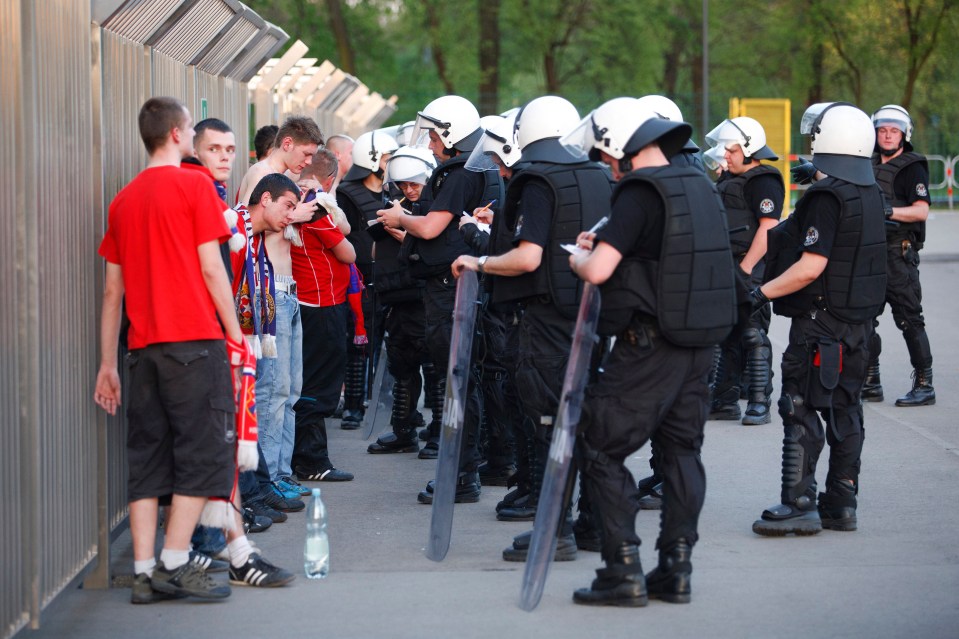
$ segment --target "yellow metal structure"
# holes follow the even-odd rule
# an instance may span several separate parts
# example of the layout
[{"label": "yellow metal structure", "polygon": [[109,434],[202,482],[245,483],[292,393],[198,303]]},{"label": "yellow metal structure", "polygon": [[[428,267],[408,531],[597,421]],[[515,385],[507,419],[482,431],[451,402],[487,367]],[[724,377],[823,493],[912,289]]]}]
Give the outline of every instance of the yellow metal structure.
[{"label": "yellow metal structure", "polygon": [[768,163],[776,167],[781,171],[785,184],[785,200],[783,209],[785,216],[790,210],[791,176],[789,169],[789,157],[791,153],[790,138],[791,102],[787,99],[763,98],[734,98],[730,98],[729,118],[748,116],[760,122],[766,133],[767,145],[779,156],[780,160]]}]

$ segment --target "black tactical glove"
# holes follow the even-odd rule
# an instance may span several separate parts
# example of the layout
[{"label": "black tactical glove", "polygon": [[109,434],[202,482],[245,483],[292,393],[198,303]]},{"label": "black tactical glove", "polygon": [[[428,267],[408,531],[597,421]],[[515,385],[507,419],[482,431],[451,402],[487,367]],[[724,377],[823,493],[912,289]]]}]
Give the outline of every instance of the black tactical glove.
[{"label": "black tactical glove", "polygon": [[792,181],[799,185],[811,184],[814,180],[817,169],[810,161],[802,161],[791,169]]},{"label": "black tactical glove", "polygon": [[752,310],[755,312],[770,302],[769,298],[762,292],[760,287],[756,287],[749,292],[749,299],[752,305]]}]

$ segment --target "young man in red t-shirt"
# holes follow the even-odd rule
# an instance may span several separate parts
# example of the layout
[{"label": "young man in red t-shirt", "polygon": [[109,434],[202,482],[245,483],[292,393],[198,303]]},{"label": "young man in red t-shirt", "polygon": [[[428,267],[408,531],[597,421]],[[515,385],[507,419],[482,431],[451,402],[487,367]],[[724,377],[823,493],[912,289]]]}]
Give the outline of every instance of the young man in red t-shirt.
[{"label": "young man in red t-shirt", "polygon": [[298,479],[304,481],[350,481],[354,475],[335,468],[329,458],[325,418],[332,416],[338,402],[345,372],[348,319],[347,288],[350,278],[349,264],[355,262],[355,252],[330,215],[324,215],[315,221],[298,227],[299,241],[293,243],[290,249],[293,277],[296,282],[303,330],[303,384],[300,398],[295,405],[295,436],[292,467]]},{"label": "young man in red t-shirt", "polygon": [[[224,206],[206,176],[179,168],[181,158],[190,152],[194,134],[190,114],[180,101],[160,96],[146,101],[139,114],[139,129],[150,158],[147,167],[118,194],[110,206],[108,228],[99,250],[107,262],[101,326],[101,362],[93,399],[112,415],[121,401],[117,361],[121,306],[124,301],[130,324],[128,336],[130,383],[128,451],[129,466],[128,493],[136,578],[132,598],[133,603],[150,603],[167,595],[221,598],[230,595],[230,587],[218,584],[189,559],[191,535],[209,496],[229,499],[234,477],[235,413],[230,363],[239,364],[252,355],[241,334],[218,244],[231,236],[223,217]],[[154,556],[159,497],[173,494],[166,522],[164,544],[158,564]]]}]

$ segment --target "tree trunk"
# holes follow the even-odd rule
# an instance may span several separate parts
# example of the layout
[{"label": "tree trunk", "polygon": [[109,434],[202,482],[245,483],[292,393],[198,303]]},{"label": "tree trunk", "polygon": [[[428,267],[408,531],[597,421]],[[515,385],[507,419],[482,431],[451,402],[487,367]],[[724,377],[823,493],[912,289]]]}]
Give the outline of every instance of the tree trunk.
[{"label": "tree trunk", "polygon": [[447,68],[444,49],[442,43],[442,27],[440,17],[442,7],[440,2],[423,0],[427,22],[426,26],[429,37],[431,53],[438,75],[446,93],[450,95],[457,94]]},{"label": "tree trunk", "polygon": [[479,67],[480,71],[479,90],[479,110],[482,115],[487,115],[499,113],[498,100],[500,46],[499,14],[500,10],[500,0],[478,0],[479,28]]},{"label": "tree trunk", "polygon": [[354,53],[352,48],[346,23],[343,14],[341,0],[325,0],[326,5],[329,16],[330,27],[333,32],[339,59],[339,66],[343,71],[355,75],[356,71]]}]

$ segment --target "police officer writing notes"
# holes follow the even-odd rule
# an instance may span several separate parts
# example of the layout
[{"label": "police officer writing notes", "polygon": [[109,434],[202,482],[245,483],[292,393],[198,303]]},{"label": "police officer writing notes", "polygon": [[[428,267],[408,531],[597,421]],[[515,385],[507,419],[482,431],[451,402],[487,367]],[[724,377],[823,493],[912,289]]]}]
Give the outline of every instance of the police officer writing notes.
[{"label": "police officer writing notes", "polygon": [[[778,406],[784,428],[781,502],[766,509],[752,527],[755,533],[766,536],[813,535],[825,528],[844,531],[856,530],[857,492],[864,432],[860,394],[866,371],[868,324],[882,307],[886,286],[885,236],[882,194],[873,174],[870,160],[874,139],[870,117],[849,103],[820,103],[808,108],[803,118],[801,131],[812,136],[812,163],[821,179],[808,189],[789,218],[769,232],[766,283],[751,292],[757,306],[773,299],[773,313],[791,318],[788,346],[782,357],[782,390]],[[818,495],[815,474],[818,457],[826,441],[831,445],[825,491]]]},{"label": "police officer writing notes", "polygon": [[[691,600],[691,551],[698,538],[698,519],[705,496],[705,472],[700,456],[708,398],[708,379],[715,344],[725,338],[735,321],[734,267],[718,192],[699,169],[669,166],[669,158],[688,142],[692,127],[685,123],[668,121],[638,106],[633,98],[616,98],[597,109],[567,138],[590,150],[591,158],[609,163],[617,184],[612,194],[610,223],[596,234],[581,233],[576,244],[592,252],[570,257],[571,268],[585,281],[602,286],[603,307],[599,330],[618,336],[598,381],[587,388],[577,445],[585,485],[602,531],[602,557],[605,563],[590,587],[575,591],[575,603],[598,605],[645,606],[649,596],[680,604]],[[635,530],[637,485],[624,464],[626,458],[652,438],[661,459],[663,495],[658,567],[644,577],[639,558],[639,539]],[[699,307],[709,312],[690,312]]]}]

